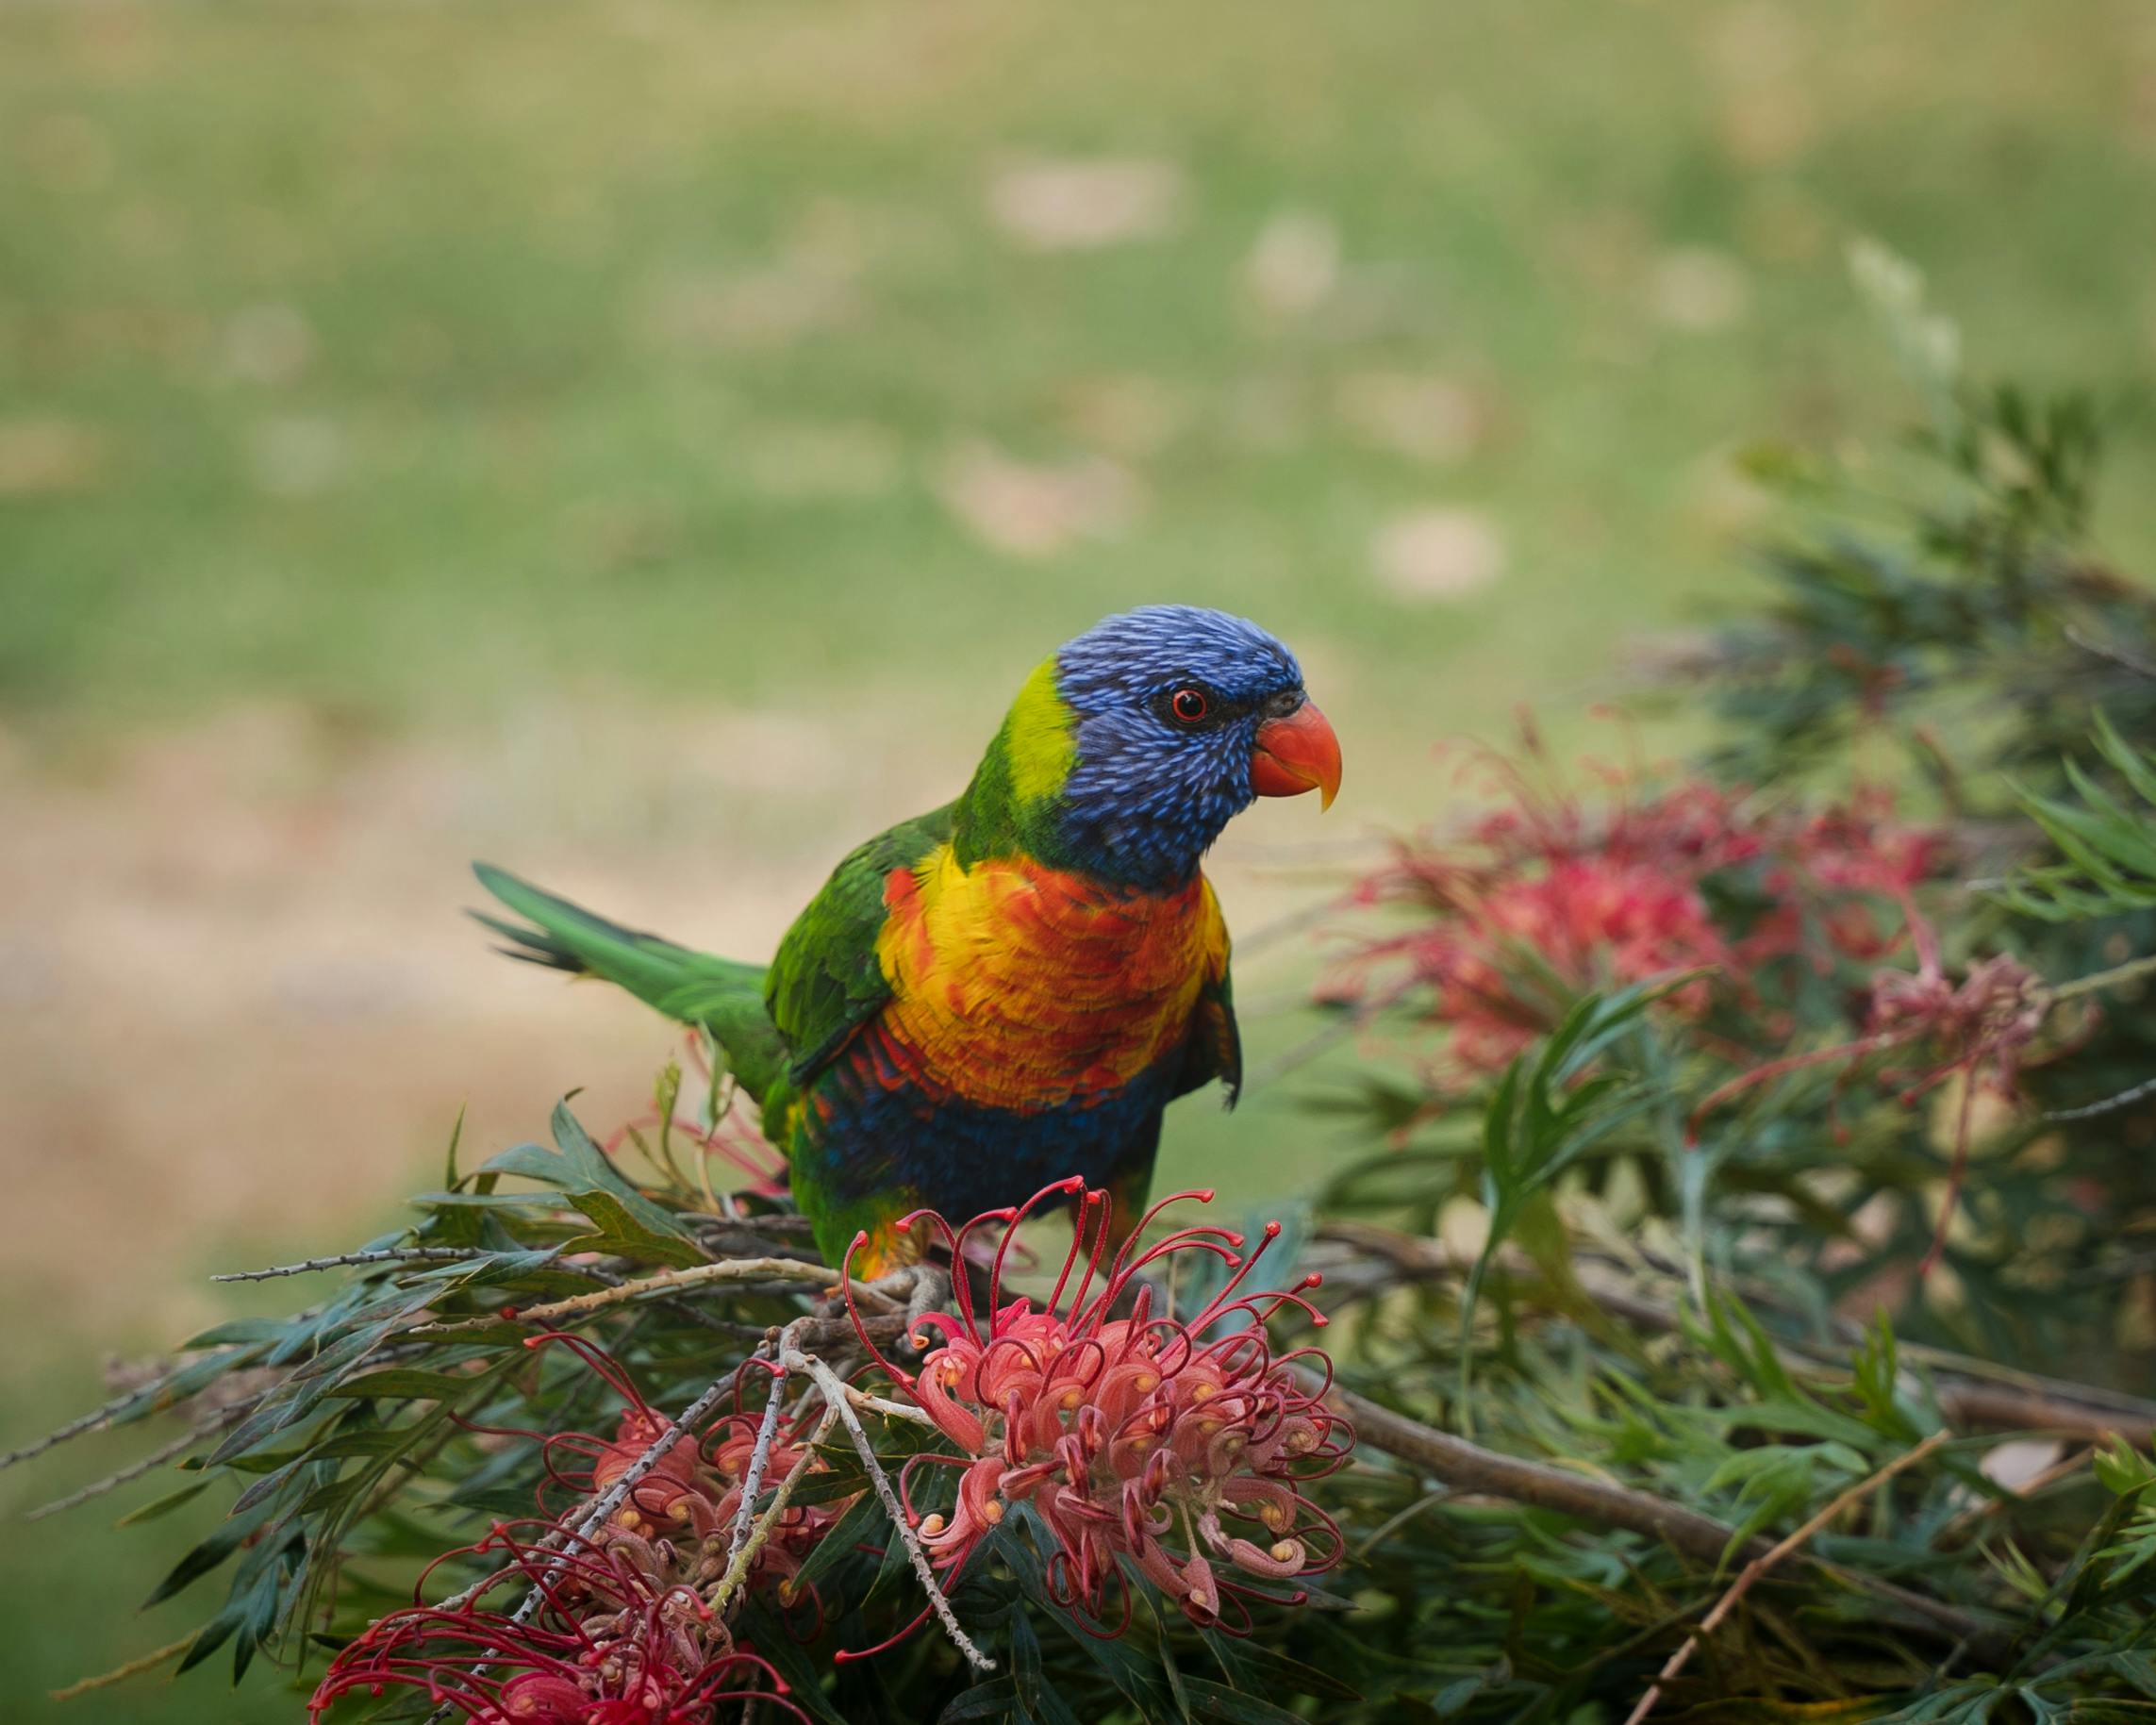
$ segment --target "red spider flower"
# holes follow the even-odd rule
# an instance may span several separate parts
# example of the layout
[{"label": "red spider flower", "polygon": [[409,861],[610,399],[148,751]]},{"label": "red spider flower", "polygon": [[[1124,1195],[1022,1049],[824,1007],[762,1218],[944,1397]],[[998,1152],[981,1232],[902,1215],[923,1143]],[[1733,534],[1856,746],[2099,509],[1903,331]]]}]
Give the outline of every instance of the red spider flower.
[{"label": "red spider flower", "polygon": [[[1712,921],[1697,886],[1643,863],[1613,863],[1607,859],[1569,858],[1556,861],[1542,874],[1498,883],[1475,904],[1475,919],[1425,954],[1435,961],[1436,1016],[1454,1026],[1453,1055],[1479,1071],[1499,1070],[1553,1023],[1565,998],[1597,986],[1625,986],[1679,971],[1730,967],[1733,954]],[[1521,954],[1554,974],[1561,997],[1549,1003],[1522,973]],[[1706,1006],[1708,987],[1703,980],[1688,983],[1670,998],[1676,1009],[1695,1014]]]},{"label": "red spider flower", "polygon": [[1761,936],[1783,951],[1799,951],[1804,942],[1799,910],[1815,909],[1827,945],[1847,958],[1876,963],[1899,947],[1909,932],[1911,894],[1918,885],[1938,875],[1949,858],[1947,836],[1938,829],[1900,823],[1894,819],[1891,793],[1878,787],[1861,788],[1849,803],[1781,818],[1772,833],[1777,863],[1767,871],[1766,885],[1778,902],[1763,922]]},{"label": "red spider flower", "polygon": [[[664,1452],[592,1534],[593,1543],[633,1565],[654,1584],[706,1585],[723,1573],[757,1430],[756,1418],[739,1411],[721,1418],[701,1434],[686,1434]],[[558,1519],[573,1525],[590,1502],[617,1484],[670,1428],[671,1420],[648,1403],[620,1362],[582,1337],[551,1332],[527,1345],[559,1344],[572,1351],[624,1400],[615,1437],[573,1431],[541,1437],[550,1481],[574,1494],[575,1501]],[[789,1505],[759,1549],[746,1578],[750,1587],[775,1586],[790,1604],[789,1583],[828,1528],[851,1506],[851,1498],[812,1505]],[[793,1415],[781,1414],[767,1466],[766,1480],[784,1477],[801,1456]]]},{"label": "red spider flower", "polygon": [[[1320,1278],[1307,1275],[1295,1291],[1246,1294],[1238,1290],[1280,1229],[1274,1222],[1246,1258],[1241,1236],[1216,1226],[1185,1227],[1142,1252],[1138,1237],[1165,1204],[1211,1193],[1178,1193],[1151,1211],[1102,1270],[1113,1209],[1104,1191],[1085,1191],[1070,1252],[1046,1305],[1003,1297],[1002,1273],[1015,1228],[1037,1203],[1084,1189],[1075,1178],[954,1229],[932,1212],[908,1217],[941,1231],[955,1267],[954,1313],[929,1314],[917,1325],[916,1345],[929,1348],[917,1375],[876,1356],[959,1452],[917,1454],[900,1479],[910,1515],[914,1468],[939,1464],[959,1470],[956,1502],[951,1512],[914,1516],[916,1530],[937,1568],[954,1575],[1016,1503],[1031,1504],[1051,1538],[1049,1582],[1062,1603],[1096,1617],[1126,1558],[1196,1622],[1243,1633],[1250,1625],[1247,1599],[1298,1603],[1305,1594],[1267,1592],[1264,1586],[1323,1571],[1340,1560],[1339,1530],[1304,1494],[1308,1483],[1344,1464],[1353,1433],[1323,1404],[1331,1363],[1315,1348],[1274,1354],[1265,1324],[1286,1304],[1326,1322],[1301,1296]],[[1222,1288],[1189,1317],[1156,1311],[1156,1290],[1139,1273],[1179,1256],[1215,1259],[1230,1272]],[[976,1313],[964,1267],[974,1230],[999,1224],[1005,1232],[988,1269],[987,1311]],[[1318,1387],[1305,1387],[1299,1365],[1318,1368]]]},{"label": "red spider flower", "polygon": [[2002,954],[1973,963],[1958,984],[1945,973],[1935,931],[1911,908],[1907,913],[1918,962],[1916,971],[1883,968],[1873,976],[1864,1034],[1852,1040],[1768,1061],[1716,1088],[1693,1110],[1692,1136],[1707,1115],[1744,1090],[1799,1069],[1839,1060],[1849,1063],[1850,1073],[1873,1056],[1916,1054],[1917,1068],[1877,1070],[1878,1081],[1899,1087],[1899,1100],[1909,1104],[1957,1075],[1964,1080],[1945,1203],[1920,1273],[1929,1272],[1942,1253],[1965,1174],[1975,1095],[1981,1085],[2011,1098],[2020,1095],[2019,1074],[2055,1001],[2043,980],[2011,954]]},{"label": "red spider flower", "polygon": [[641,1571],[612,1551],[550,1550],[499,1527],[488,1538],[451,1556],[503,1553],[506,1560],[490,1579],[495,1584],[524,1584],[527,1602],[513,1615],[479,1609],[476,1601],[448,1608],[416,1603],[378,1620],[337,1656],[308,1703],[309,1719],[318,1721],[346,1695],[379,1698],[391,1687],[417,1690],[448,1716],[476,1725],[708,1725],[723,1703],[759,1698],[797,1719],[806,1718],[785,1696],[785,1684],[763,1660],[737,1649],[693,1588],[654,1585]]},{"label": "red spider flower", "polygon": [[[750,1586],[774,1586],[782,1602],[792,1603],[795,1578],[809,1555],[855,1501],[854,1495],[813,1504],[788,1503],[756,1554],[746,1578]],[[719,1507],[721,1520],[730,1528],[740,1508],[742,1489],[757,1438],[757,1423],[746,1415],[737,1414],[725,1418],[706,1449],[712,1465],[727,1488]],[[780,1414],[764,1477],[767,1484],[788,1475],[801,1458],[807,1435],[794,1413]],[[821,1471],[823,1464],[817,1460],[810,1471]]]},{"label": "red spider flower", "polygon": [[[1332,976],[1327,992],[1346,1000],[1371,993],[1376,976],[1397,978],[1380,1002],[1423,991],[1434,1017],[1451,1030],[1451,1059],[1470,1075],[1498,1070],[1556,1023],[1579,994],[1692,970],[1714,971],[1667,994],[1660,1010],[1698,1020],[1721,998],[1757,1005],[1763,967],[1796,956],[1823,970],[1847,958],[1875,962],[1900,942],[1900,917],[1879,921],[1876,901],[1899,900],[1939,869],[1944,844],[1935,833],[1896,823],[1884,792],[1862,790],[1849,803],[1822,810],[1770,809],[1697,778],[1645,791],[1631,774],[1607,774],[1608,794],[1591,800],[1551,783],[1533,748],[1526,766],[1490,755],[1509,804],[1484,818],[1457,843],[1404,843],[1391,863],[1358,885],[1364,904],[1408,904],[1422,914],[1417,927],[1367,944]],[[1746,1035],[1786,1036],[1779,1014]]]}]

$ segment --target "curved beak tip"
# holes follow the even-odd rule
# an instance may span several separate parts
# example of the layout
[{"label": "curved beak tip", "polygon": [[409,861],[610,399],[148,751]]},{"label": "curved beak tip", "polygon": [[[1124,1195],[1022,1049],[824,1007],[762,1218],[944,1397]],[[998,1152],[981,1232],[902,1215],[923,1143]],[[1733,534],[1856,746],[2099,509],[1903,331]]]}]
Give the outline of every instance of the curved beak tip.
[{"label": "curved beak tip", "polygon": [[1265,722],[1256,733],[1251,766],[1252,788],[1261,796],[1298,796],[1315,788],[1320,792],[1320,808],[1329,808],[1337,795],[1342,776],[1342,760],[1337,736],[1316,705],[1306,702],[1291,715]]}]

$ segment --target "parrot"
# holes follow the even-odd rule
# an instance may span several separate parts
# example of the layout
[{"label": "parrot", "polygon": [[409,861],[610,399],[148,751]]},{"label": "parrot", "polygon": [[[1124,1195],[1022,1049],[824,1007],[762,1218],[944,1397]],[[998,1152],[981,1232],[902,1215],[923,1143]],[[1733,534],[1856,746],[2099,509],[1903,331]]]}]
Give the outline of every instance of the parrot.
[{"label": "parrot", "polygon": [[893,826],[848,854],[784,935],[768,967],[710,955],[610,921],[485,862],[473,865],[482,885],[522,921],[471,913],[508,941],[507,955],[610,983],[711,1038],[787,1165],[789,1190],[825,1261],[873,1278],[917,1263],[925,1246],[903,1221],[921,1210],[959,1219],[1015,1206],[1072,1177],[1108,1194],[1110,1240],[1123,1238],[1142,1215],[1169,1102],[1219,1080],[1232,1108],[1243,1076],[1223,913],[1201,860],[1229,821],[1256,799],[1318,792],[1328,808],[1341,786],[1341,748],[1287,648],[1253,622],[1215,609],[1156,604],[1107,618],[1059,648],[1026,678],[962,794],[938,808]]}]

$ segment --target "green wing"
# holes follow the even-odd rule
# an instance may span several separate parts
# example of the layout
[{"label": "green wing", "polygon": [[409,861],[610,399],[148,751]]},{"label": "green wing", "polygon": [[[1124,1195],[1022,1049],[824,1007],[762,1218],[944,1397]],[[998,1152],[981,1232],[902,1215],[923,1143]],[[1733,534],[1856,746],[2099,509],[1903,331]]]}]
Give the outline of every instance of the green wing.
[{"label": "green wing", "polygon": [[791,1050],[790,1079],[800,1088],[822,1070],[859,1026],[880,1010],[890,997],[876,948],[886,921],[885,882],[893,869],[915,867],[953,836],[954,803],[891,828],[848,854],[782,939],[767,975],[764,1000],[769,1016]]},{"label": "green wing", "polygon": [[1218,1078],[1226,1086],[1226,1106],[1234,1108],[1238,1096],[1243,1068],[1238,1028],[1234,1009],[1230,964],[1231,942],[1218,899],[1209,881],[1202,881],[1207,926],[1207,975],[1195,1008],[1173,1096],[1182,1096]]},{"label": "green wing", "polygon": [[1243,1072],[1239,1031],[1233,1004],[1231,977],[1224,966],[1218,981],[1208,983],[1201,993],[1193,1018],[1183,1066],[1173,1094],[1179,1097],[1219,1078],[1225,1085],[1225,1105],[1232,1109],[1238,1099]]},{"label": "green wing", "polygon": [[618,925],[487,863],[474,863],[474,873],[491,894],[532,924],[526,927],[474,911],[475,919],[516,944],[504,949],[509,955],[579,975],[589,974],[612,982],[677,1021],[705,1026],[719,1043],[741,1082],[754,1094],[761,1095],[784,1071],[787,1053],[766,1011],[762,996],[765,969],[689,950],[656,936]]}]

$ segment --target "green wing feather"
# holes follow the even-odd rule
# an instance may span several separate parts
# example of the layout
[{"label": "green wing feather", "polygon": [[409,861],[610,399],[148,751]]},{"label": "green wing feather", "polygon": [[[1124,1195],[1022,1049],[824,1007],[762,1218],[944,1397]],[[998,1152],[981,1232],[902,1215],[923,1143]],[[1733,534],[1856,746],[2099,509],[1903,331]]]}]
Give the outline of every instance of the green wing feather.
[{"label": "green wing feather", "polygon": [[491,865],[474,863],[474,874],[492,895],[530,922],[527,927],[474,911],[473,918],[515,944],[503,949],[508,955],[576,974],[590,974],[616,984],[672,1019],[708,1029],[745,1088],[760,1098],[785,1071],[788,1053],[764,1006],[765,968],[691,951],[656,936],[613,923]]},{"label": "green wing feather", "polygon": [[1205,985],[1194,1013],[1183,1065],[1172,1095],[1179,1097],[1219,1078],[1225,1086],[1225,1106],[1232,1109],[1237,1102],[1244,1070],[1238,1027],[1233,1004],[1231,977],[1225,969],[1218,981]]},{"label": "green wing feather", "polygon": [[797,1088],[804,1086],[890,996],[876,946],[887,916],[885,901],[886,879],[894,869],[916,867],[953,837],[955,803],[894,826],[848,854],[782,939],[766,979],[764,999],[770,1019],[793,1051],[790,1079]]}]

